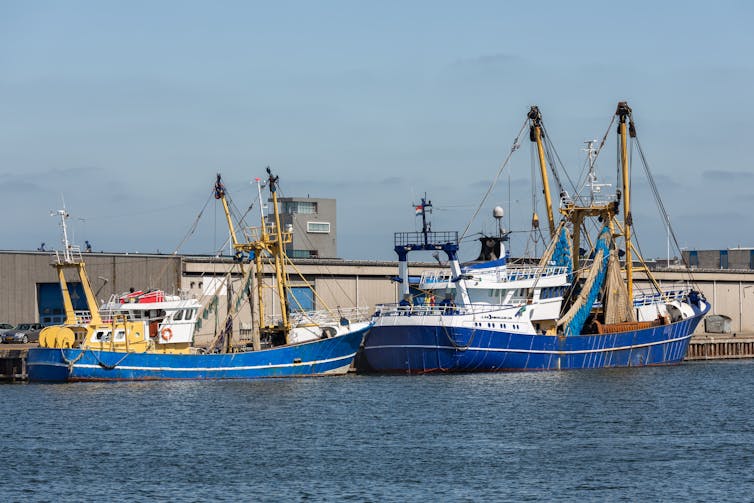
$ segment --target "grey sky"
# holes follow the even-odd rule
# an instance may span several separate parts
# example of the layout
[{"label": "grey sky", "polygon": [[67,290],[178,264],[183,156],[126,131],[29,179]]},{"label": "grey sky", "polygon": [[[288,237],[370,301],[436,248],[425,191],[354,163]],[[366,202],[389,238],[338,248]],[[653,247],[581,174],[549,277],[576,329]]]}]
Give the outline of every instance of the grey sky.
[{"label": "grey sky", "polygon": [[[392,258],[392,232],[416,226],[412,205],[425,190],[435,205],[434,229],[463,229],[507,153],[530,105],[538,104],[558,152],[575,179],[584,163],[583,141],[603,135],[618,100],[628,100],[634,111],[640,138],[683,246],[707,248],[753,245],[752,166],[745,147],[753,134],[754,84],[752,6],[747,2],[641,2],[372,2],[32,2],[0,0],[0,205],[3,249],[35,249],[40,242],[57,243],[57,227],[49,214],[65,195],[78,243],[90,239],[97,251],[174,251],[208,198],[216,172],[222,172],[238,206],[248,205],[254,193],[249,182],[272,166],[286,195],[338,198],[338,253],[345,258]],[[635,218],[643,250],[652,257],[665,255],[665,234],[636,163]],[[513,206],[506,227],[524,230],[530,218],[530,151],[527,139],[509,167]],[[202,224],[182,251],[212,253],[226,238],[224,224],[211,201]],[[470,231],[492,230],[491,208],[498,203],[509,208],[507,173]],[[614,138],[601,158],[603,170],[614,166]],[[514,254],[523,251],[523,242],[513,241]],[[473,245],[462,257],[476,253]]]}]

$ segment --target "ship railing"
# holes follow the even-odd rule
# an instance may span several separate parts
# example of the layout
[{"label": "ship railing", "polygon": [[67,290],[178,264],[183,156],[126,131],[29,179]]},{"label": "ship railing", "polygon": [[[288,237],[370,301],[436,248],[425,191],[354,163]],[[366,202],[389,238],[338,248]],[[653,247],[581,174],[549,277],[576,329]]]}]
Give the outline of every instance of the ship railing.
[{"label": "ship railing", "polygon": [[[466,273],[472,275],[477,278],[493,277],[495,281],[517,281],[562,275],[567,273],[567,267],[563,266],[549,266],[544,268],[540,267],[497,269],[489,271],[483,270],[470,270]],[[434,271],[425,271],[420,278],[420,284],[427,287],[443,284],[451,285],[452,279],[452,274],[448,271]]]},{"label": "ship railing", "polygon": [[[184,301],[189,302],[195,300],[194,296],[187,290],[179,290],[177,295],[169,294],[163,291],[164,298],[163,302],[174,302],[177,296],[179,301]],[[120,300],[124,299],[127,293],[122,293],[120,294],[112,294],[104,304],[105,306],[112,305],[121,305],[125,303]],[[139,303],[137,298],[132,298],[134,299],[128,303]],[[146,295],[153,292],[145,292]],[[195,307],[193,306],[185,306],[188,307]]]},{"label": "ship railing", "polygon": [[458,231],[439,231],[437,232],[399,232],[394,234],[394,244],[396,247],[411,246],[422,246],[428,244],[440,245],[449,244],[458,245]]},{"label": "ship railing", "polygon": [[53,255],[51,257],[51,264],[56,265],[77,264],[83,262],[82,252],[80,246],[76,245],[68,245],[68,250],[66,251],[55,250]]},{"label": "ship railing", "polygon": [[100,316],[104,324],[105,323],[111,323],[117,317],[118,322],[123,321],[134,321],[135,319],[132,313],[128,311],[119,310],[115,309],[105,309],[100,311]]},{"label": "ship railing", "polygon": [[297,312],[291,313],[290,318],[292,325],[305,325],[312,324],[319,325],[338,324],[345,321],[351,323],[363,321],[367,321],[370,317],[372,311],[367,307],[350,307],[348,308],[338,308],[335,310],[322,310]]},{"label": "ship railing", "polygon": [[448,284],[451,282],[452,278],[450,271],[444,271],[432,270],[423,272],[420,280],[420,284],[424,286],[432,286],[442,284]]},{"label": "ship railing", "polygon": [[661,292],[646,290],[648,291],[640,291],[634,294],[633,303],[635,307],[639,307],[656,304],[662,302],[681,301],[687,297],[690,291],[690,288],[676,288],[660,291]]},{"label": "ship railing", "polygon": [[501,274],[501,280],[508,281],[516,281],[561,275],[566,274],[567,272],[567,267],[563,266],[549,266],[545,267],[536,267],[514,268],[509,268]]},{"label": "ship railing", "polygon": [[[87,325],[91,323],[92,319],[91,311],[87,310],[74,310],[74,325]],[[126,313],[104,310],[100,310],[99,312],[101,320],[105,323],[110,323],[116,314],[119,316],[123,316]]]},{"label": "ship railing", "polygon": [[82,325],[90,323],[92,318],[90,310],[74,310],[75,324],[80,324]]},{"label": "ship railing", "polygon": [[393,303],[389,304],[378,304],[372,317],[391,316],[431,316],[454,315],[481,315],[493,312],[498,312],[502,309],[513,308],[517,306],[510,305],[472,304],[461,306],[441,303],[437,304],[403,305],[399,303]]}]

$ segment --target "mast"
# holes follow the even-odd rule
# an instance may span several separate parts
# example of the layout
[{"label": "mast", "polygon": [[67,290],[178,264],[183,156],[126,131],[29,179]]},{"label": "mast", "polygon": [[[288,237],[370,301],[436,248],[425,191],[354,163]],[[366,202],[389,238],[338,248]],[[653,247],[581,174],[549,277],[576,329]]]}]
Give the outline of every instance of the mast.
[{"label": "mast", "polygon": [[282,328],[287,344],[290,330],[289,309],[288,299],[286,294],[288,290],[287,281],[287,274],[285,268],[285,255],[284,244],[291,241],[288,234],[285,239],[281,228],[277,194],[277,185],[279,177],[272,174],[271,169],[267,166],[269,189],[272,196],[275,238],[273,243],[272,252],[275,259],[275,270],[277,287],[281,309],[281,316]]},{"label": "mast", "polygon": [[[537,106],[532,106],[527,116],[531,120],[530,133],[530,140],[536,143],[538,152],[538,156],[543,187],[550,234],[551,239],[554,235],[555,227],[549,183],[546,167],[546,161],[542,137],[542,133],[541,114]],[[532,220],[533,223],[538,221],[538,217],[535,210]]]},{"label": "mast", "polygon": [[65,268],[76,268],[79,276],[90,313],[91,319],[90,324],[97,325],[102,323],[95,297],[92,291],[88,276],[85,269],[85,265],[80,254],[80,248],[71,244],[68,238],[66,219],[70,216],[65,209],[52,212],[51,216],[59,216],[61,222],[63,251],[61,256],[57,251],[55,261],[53,265],[56,269],[60,283],[66,317],[66,324],[76,324],[77,322],[64,272]]},{"label": "mast", "polygon": [[633,269],[632,258],[631,235],[632,219],[630,203],[630,181],[628,160],[627,137],[626,133],[627,125],[627,118],[629,122],[628,131],[632,138],[636,137],[635,127],[631,115],[631,109],[626,102],[619,102],[616,112],[619,118],[619,126],[621,161],[622,180],[623,186],[624,233],[626,253],[626,279],[629,302],[633,303]]},{"label": "mast", "polygon": [[233,248],[237,250],[238,242],[226,197],[225,188],[222,182],[220,173],[217,174],[215,189],[215,199],[221,200],[228,225]]},{"label": "mast", "polygon": [[[256,285],[252,290],[256,291],[257,321],[257,328],[252,335],[252,345],[254,350],[261,350],[260,332],[264,325],[264,293],[262,287],[264,280],[262,255],[265,251],[269,252],[269,235],[267,231],[261,194],[261,180],[256,177],[257,190],[259,195],[261,224],[258,241],[238,242],[227,200],[227,195],[219,173],[218,173],[215,188],[215,198],[221,201],[222,203],[230,233],[233,247],[236,253],[236,257],[239,261],[242,273],[244,273],[242,255],[247,252],[254,261],[255,272],[249,274],[255,274]],[[254,293],[249,293],[253,320],[255,306],[253,300]]]},{"label": "mast", "polygon": [[424,244],[427,245],[428,243],[428,235],[429,229],[428,224],[426,218],[426,208],[432,208],[432,202],[426,200],[426,192],[425,195],[421,200],[421,206],[420,204],[422,219],[422,231],[424,239]]}]

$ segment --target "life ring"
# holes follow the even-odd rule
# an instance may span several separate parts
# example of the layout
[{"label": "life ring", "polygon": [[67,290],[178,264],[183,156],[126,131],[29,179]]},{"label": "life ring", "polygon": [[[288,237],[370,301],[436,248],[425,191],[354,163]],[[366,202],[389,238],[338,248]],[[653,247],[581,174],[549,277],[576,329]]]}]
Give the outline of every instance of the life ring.
[{"label": "life ring", "polygon": [[173,335],[171,329],[166,327],[161,330],[161,335],[162,339],[166,341],[170,341]]}]

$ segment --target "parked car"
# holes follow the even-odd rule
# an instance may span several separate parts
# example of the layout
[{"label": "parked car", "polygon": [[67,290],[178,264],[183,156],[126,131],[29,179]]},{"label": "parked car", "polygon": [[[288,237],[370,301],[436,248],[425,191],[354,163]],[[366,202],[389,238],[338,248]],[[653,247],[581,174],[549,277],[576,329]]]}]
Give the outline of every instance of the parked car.
[{"label": "parked car", "polygon": [[0,342],[2,339],[2,335],[3,335],[10,330],[11,330],[15,327],[13,325],[6,323],[0,323]]},{"label": "parked car", "polygon": [[40,332],[43,328],[41,324],[37,323],[22,323],[2,334],[2,342],[6,343],[25,344],[31,342],[38,342]]}]

